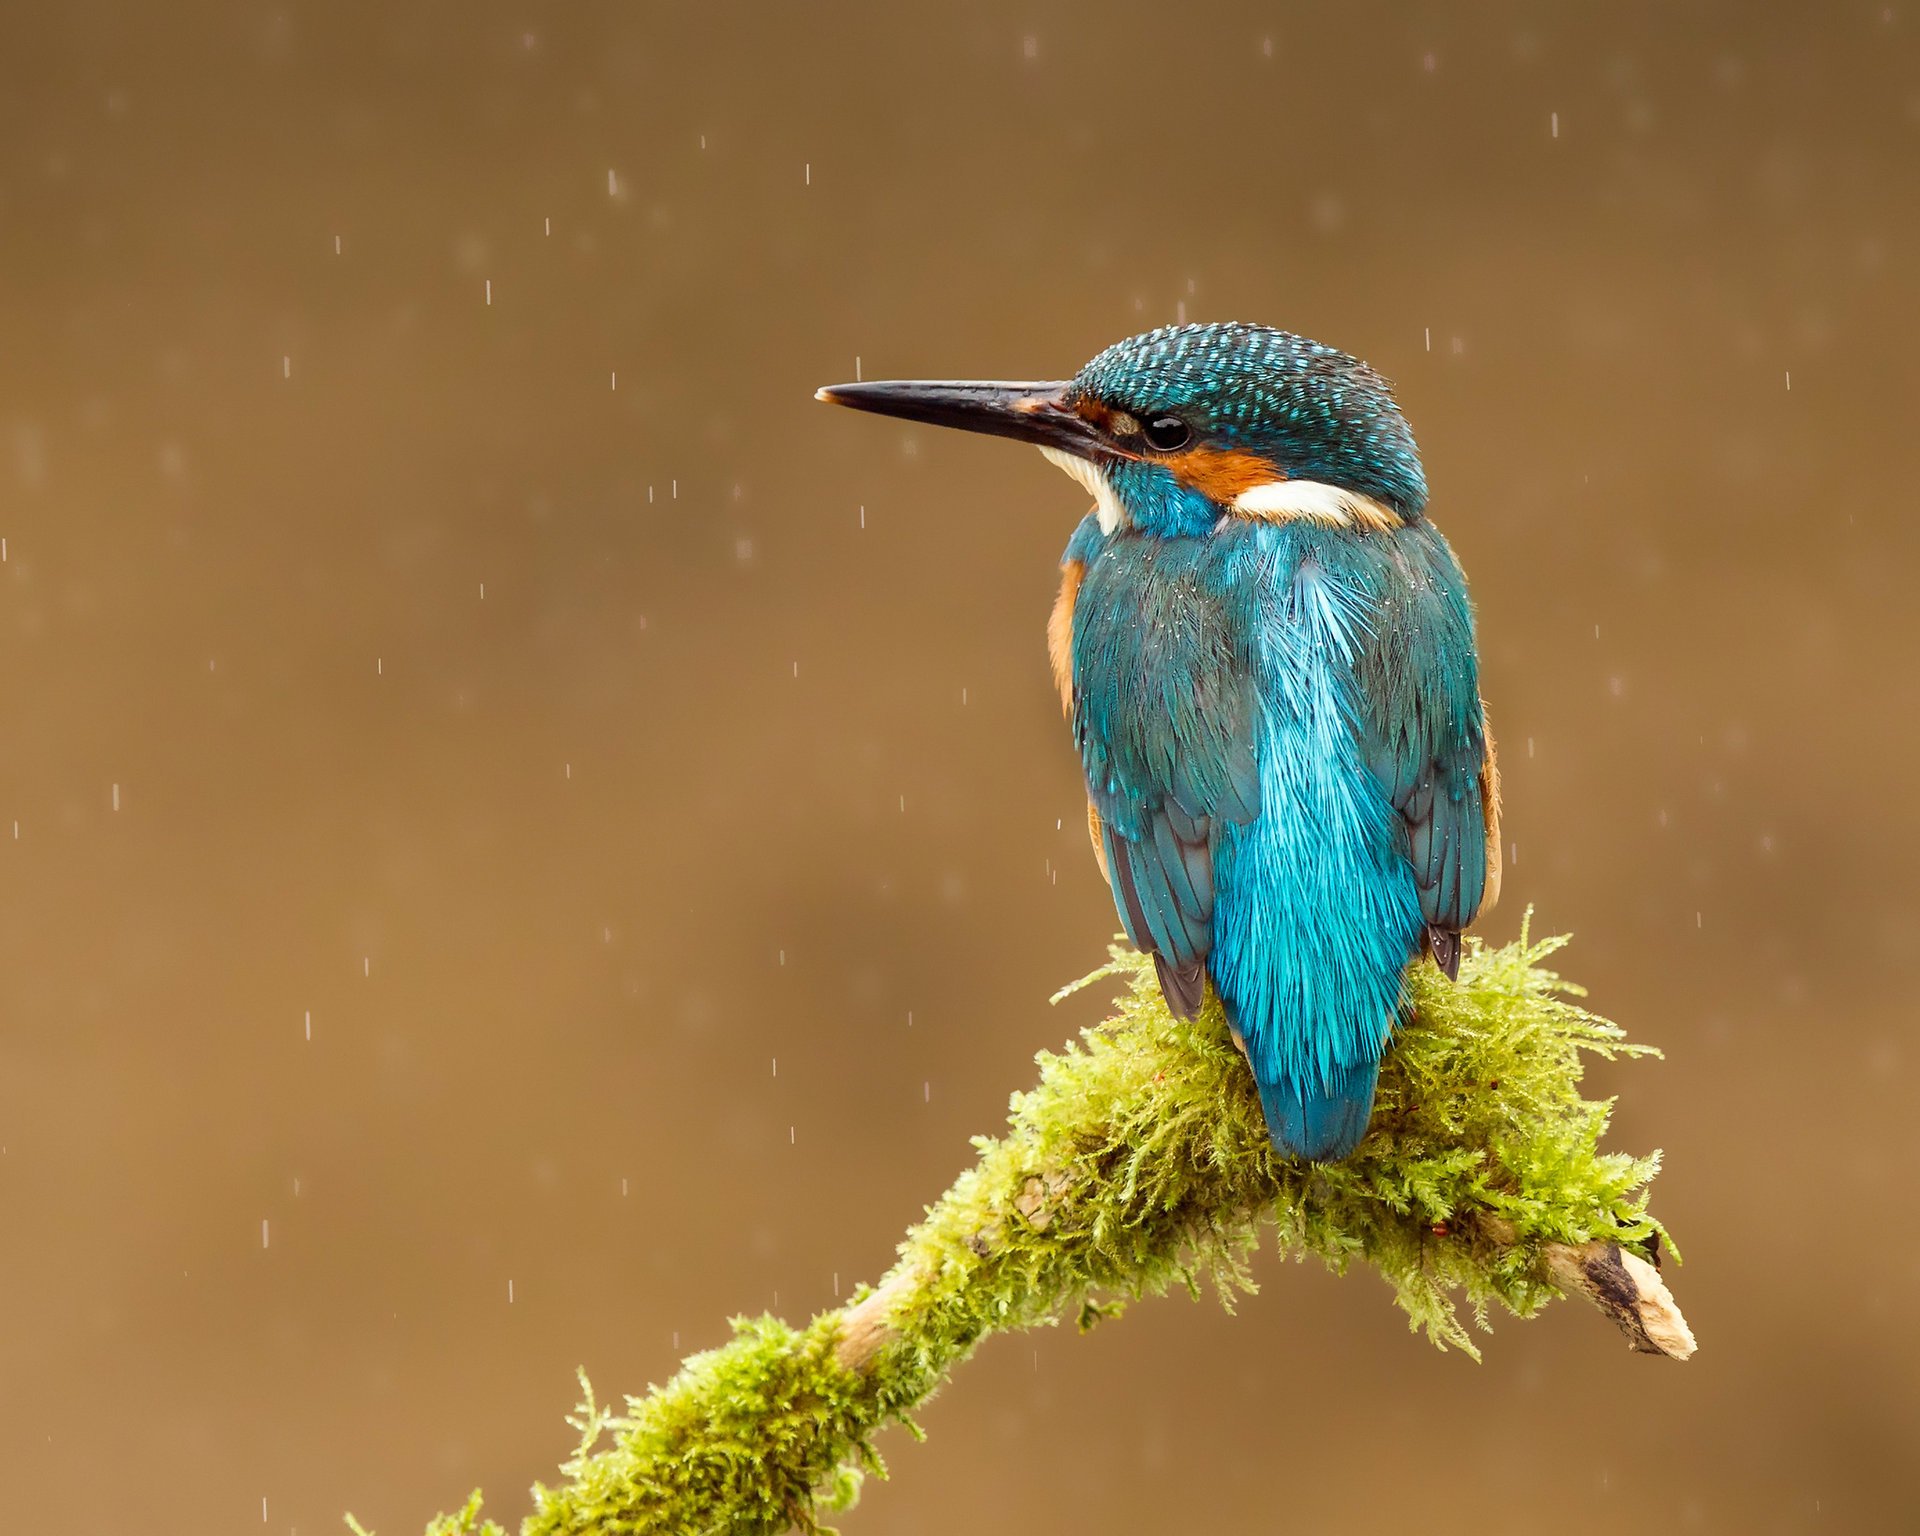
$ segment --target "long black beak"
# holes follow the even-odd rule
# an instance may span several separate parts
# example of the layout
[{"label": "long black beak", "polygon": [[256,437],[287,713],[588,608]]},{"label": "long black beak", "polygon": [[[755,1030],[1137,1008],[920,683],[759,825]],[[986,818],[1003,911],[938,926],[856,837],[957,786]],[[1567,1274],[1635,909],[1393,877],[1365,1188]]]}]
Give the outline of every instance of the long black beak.
[{"label": "long black beak", "polygon": [[877,381],[832,385],[816,391],[816,400],[929,424],[999,436],[1056,449],[1090,460],[1112,455],[1111,445],[1094,427],[1071,408],[1069,382]]}]

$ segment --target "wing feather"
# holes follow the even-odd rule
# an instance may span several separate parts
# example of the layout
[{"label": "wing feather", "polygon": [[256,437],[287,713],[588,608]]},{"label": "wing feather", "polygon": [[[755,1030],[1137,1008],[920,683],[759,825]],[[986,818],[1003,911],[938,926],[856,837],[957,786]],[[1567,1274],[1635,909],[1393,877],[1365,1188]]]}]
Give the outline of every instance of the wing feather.
[{"label": "wing feather", "polygon": [[1123,535],[1102,539],[1097,549],[1075,537],[1083,563],[1068,642],[1072,665],[1070,708],[1094,812],[1102,824],[1102,853],[1121,919],[1132,942],[1155,956],[1163,992],[1175,1012],[1191,1017],[1205,999],[1205,962],[1212,945],[1215,840],[1222,823],[1250,821],[1257,812],[1260,790],[1254,740],[1257,711],[1244,624],[1232,622],[1231,594],[1220,587],[1203,561],[1187,560],[1143,537]]},{"label": "wing feather", "polygon": [[1428,936],[1428,950],[1449,974],[1457,968],[1458,936],[1490,902],[1498,880],[1497,774],[1479,690],[1472,618],[1459,568],[1442,535],[1423,522],[1395,535],[1398,576],[1382,593],[1382,618],[1369,634],[1355,671],[1362,690],[1365,759],[1400,816]]}]

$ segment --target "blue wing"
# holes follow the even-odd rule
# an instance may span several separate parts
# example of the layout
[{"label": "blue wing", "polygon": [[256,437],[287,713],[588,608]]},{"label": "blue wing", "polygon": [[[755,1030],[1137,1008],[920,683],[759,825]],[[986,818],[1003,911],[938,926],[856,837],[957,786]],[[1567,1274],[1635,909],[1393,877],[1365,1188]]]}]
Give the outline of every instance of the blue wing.
[{"label": "blue wing", "polygon": [[1379,613],[1355,663],[1360,690],[1362,747],[1367,763],[1397,811],[1427,930],[1427,947],[1444,972],[1457,974],[1460,934],[1496,893],[1499,878],[1498,777],[1479,692],[1472,620],[1463,577],[1445,540],[1431,524],[1421,523],[1399,531],[1392,547],[1401,578],[1378,587]]},{"label": "blue wing", "polygon": [[1068,551],[1087,565],[1073,609],[1071,719],[1096,817],[1103,860],[1122,922],[1135,945],[1154,955],[1168,1004],[1184,1016],[1193,1017],[1204,999],[1204,962],[1212,947],[1215,843],[1220,822],[1249,822],[1259,813],[1260,793],[1255,744],[1258,707],[1248,649],[1250,626],[1236,609],[1236,594],[1200,541],[1163,541],[1125,534],[1105,538],[1084,527]]}]

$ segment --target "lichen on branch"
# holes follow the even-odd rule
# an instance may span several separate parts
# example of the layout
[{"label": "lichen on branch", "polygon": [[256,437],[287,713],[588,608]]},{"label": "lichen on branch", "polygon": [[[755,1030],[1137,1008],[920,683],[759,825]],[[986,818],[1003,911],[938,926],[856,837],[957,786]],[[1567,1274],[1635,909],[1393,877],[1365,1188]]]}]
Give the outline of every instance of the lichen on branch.
[{"label": "lichen on branch", "polygon": [[[1672,1246],[1645,1202],[1659,1159],[1598,1150],[1610,1106],[1581,1096],[1583,1058],[1655,1055],[1573,1001],[1582,994],[1544,965],[1565,939],[1529,940],[1495,949],[1472,948],[1454,985],[1423,963],[1409,974],[1411,1015],[1386,1056],[1371,1131],[1354,1156],[1339,1165],[1298,1166],[1273,1152],[1250,1077],[1215,1003],[1192,1025],[1172,1018],[1161,1001],[1148,959],[1116,948],[1108,965],[1069,991],[1110,979],[1124,984],[1111,1017],[1059,1053],[1041,1053],[1038,1085],[1013,1097],[1006,1132],[974,1141],[978,1157],[902,1242],[899,1262],[879,1287],[797,1329],[771,1316],[735,1320],[731,1343],[688,1359],[673,1379],[611,1413],[587,1398],[573,1421],[582,1437],[558,1487],[537,1487],[523,1536],[650,1531],[685,1536],[811,1530],[854,1500],[864,1474],[883,1471],[875,1439],[887,1425],[904,1425],[983,1337],[1074,1316],[1084,1328],[1147,1295],[1212,1288],[1227,1305],[1254,1288],[1247,1262],[1269,1219],[1284,1251],[1344,1270],[1359,1261],[1379,1271],[1414,1329],[1471,1355],[1496,1306],[1523,1318],[1568,1291],[1595,1302],[1641,1351],[1685,1358],[1693,1342],[1654,1269]],[[474,1499],[435,1522],[429,1536],[505,1536]]]}]

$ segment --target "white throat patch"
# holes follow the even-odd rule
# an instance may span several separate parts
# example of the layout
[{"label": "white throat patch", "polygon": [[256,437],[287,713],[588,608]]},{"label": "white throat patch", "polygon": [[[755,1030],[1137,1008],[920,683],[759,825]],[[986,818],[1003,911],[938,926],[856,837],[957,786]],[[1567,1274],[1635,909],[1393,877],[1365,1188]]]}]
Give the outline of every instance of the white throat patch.
[{"label": "white throat patch", "polygon": [[1389,531],[1399,525],[1399,519],[1383,504],[1361,493],[1315,481],[1299,480],[1280,480],[1249,488],[1234,499],[1229,510],[1236,515],[1257,520],[1278,522],[1298,519],[1333,527]]},{"label": "white throat patch", "polygon": [[1110,535],[1131,520],[1100,468],[1090,461],[1050,446],[1041,446],[1040,451],[1044,457],[1078,483],[1094,498],[1096,515],[1102,533]]}]

